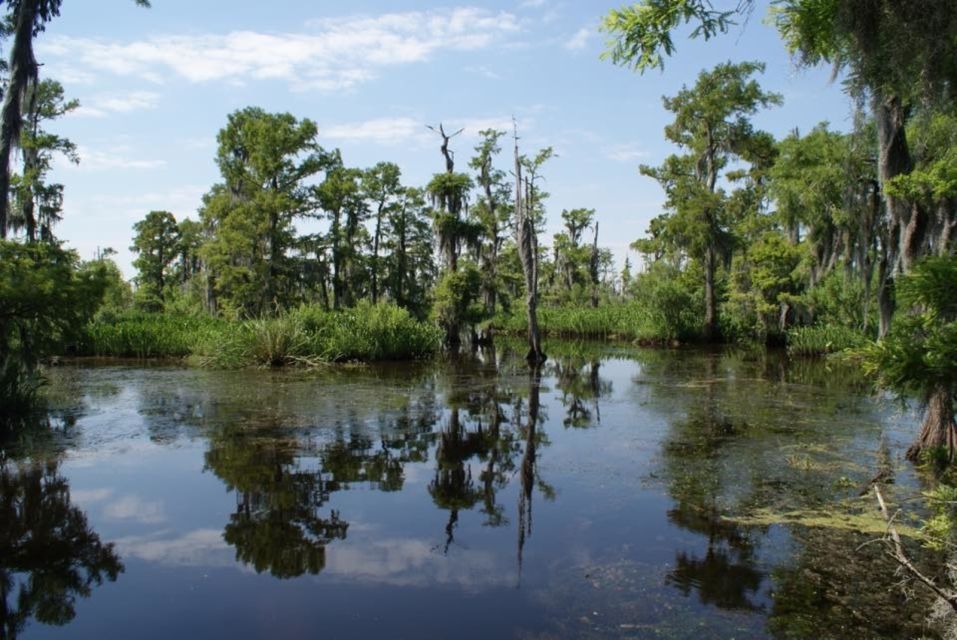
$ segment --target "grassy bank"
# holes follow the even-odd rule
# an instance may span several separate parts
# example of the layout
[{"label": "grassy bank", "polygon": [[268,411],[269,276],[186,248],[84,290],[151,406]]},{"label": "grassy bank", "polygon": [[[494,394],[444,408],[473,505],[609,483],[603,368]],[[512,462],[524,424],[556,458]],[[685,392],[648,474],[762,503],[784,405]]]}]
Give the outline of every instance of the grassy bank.
[{"label": "grassy bank", "polygon": [[154,314],[131,314],[91,322],[78,346],[78,355],[147,358],[190,358],[191,362],[203,366],[230,368],[253,366],[313,365],[333,362],[403,360],[423,358],[435,353],[440,348],[440,332],[432,325],[418,321],[402,309],[389,305],[361,304],[355,308],[339,312],[328,312],[316,307],[304,307],[275,318],[239,321]]},{"label": "grassy bank", "polygon": [[[700,328],[696,319],[679,314],[676,318],[666,317],[663,311],[635,302],[594,307],[586,306],[540,307],[538,318],[542,333],[550,337],[581,339],[619,339],[651,344],[666,344],[674,341],[689,342],[695,341],[700,336]],[[527,322],[524,308],[517,308],[510,314],[497,316],[491,324],[497,331],[514,335],[523,334],[527,329]]]}]

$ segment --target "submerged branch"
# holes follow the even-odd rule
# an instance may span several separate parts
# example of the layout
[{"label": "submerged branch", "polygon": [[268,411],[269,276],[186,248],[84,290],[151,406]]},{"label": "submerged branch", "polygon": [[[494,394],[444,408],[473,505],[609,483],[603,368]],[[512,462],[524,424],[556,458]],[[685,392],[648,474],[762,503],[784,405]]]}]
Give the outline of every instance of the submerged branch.
[{"label": "submerged branch", "polygon": [[890,514],[878,485],[874,484],[874,490],[882,514],[887,524],[887,535],[884,539],[888,546],[888,554],[915,578],[929,588],[939,597],[945,601],[957,612],[957,593],[947,591],[938,586],[935,581],[925,575],[914,565],[906,554],[901,539],[893,522],[894,518]]}]

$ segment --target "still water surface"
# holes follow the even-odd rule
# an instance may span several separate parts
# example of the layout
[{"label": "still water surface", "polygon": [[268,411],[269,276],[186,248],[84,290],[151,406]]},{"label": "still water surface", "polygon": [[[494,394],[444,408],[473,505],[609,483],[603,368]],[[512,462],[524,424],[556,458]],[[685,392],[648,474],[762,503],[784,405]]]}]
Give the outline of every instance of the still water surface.
[{"label": "still water surface", "polygon": [[[919,493],[918,481],[900,455],[913,433],[914,418],[870,398],[851,372],[831,369],[821,362],[792,362],[775,353],[646,350],[551,344],[553,357],[539,373],[530,372],[507,348],[435,363],[323,369],[315,372],[261,371],[226,372],[126,365],[68,366],[51,371],[51,424],[5,447],[0,465],[0,583],[4,596],[1,637],[44,638],[608,638],[856,638],[934,635],[924,621],[929,604],[919,593],[905,601],[879,545],[860,545],[878,534],[854,531],[873,519],[873,497],[857,495],[879,468],[892,468],[895,482],[887,489],[898,498]],[[820,515],[830,511],[848,516],[835,523]]]}]

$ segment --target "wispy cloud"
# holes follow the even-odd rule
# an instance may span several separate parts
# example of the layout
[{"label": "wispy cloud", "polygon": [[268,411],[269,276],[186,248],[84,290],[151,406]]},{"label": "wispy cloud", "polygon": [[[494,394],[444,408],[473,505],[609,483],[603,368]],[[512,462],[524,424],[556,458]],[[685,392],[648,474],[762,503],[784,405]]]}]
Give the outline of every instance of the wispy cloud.
[{"label": "wispy cloud", "polygon": [[160,192],[149,192],[139,193],[133,196],[116,196],[100,195],[93,198],[90,202],[91,208],[100,209],[122,209],[131,213],[142,213],[151,209],[162,209],[174,212],[178,216],[193,213],[201,203],[202,196],[209,188],[197,185],[189,185]]},{"label": "wispy cloud", "polygon": [[439,50],[472,51],[485,48],[520,30],[518,18],[514,14],[469,7],[451,9],[329,19],[309,23],[310,31],[299,33],[271,33],[252,31],[236,31],[225,34],[155,36],[144,40],[123,42],[71,37],[53,37],[42,46],[42,55],[54,60],[66,58],[84,68],[126,76],[138,76],[154,82],[163,82],[171,75],[196,83],[216,81],[241,82],[250,79],[274,79],[287,81],[295,89],[335,90],[353,87],[374,78],[383,68],[426,61]]},{"label": "wispy cloud", "polygon": [[131,536],[116,540],[117,546],[124,557],[135,557],[147,561],[176,566],[235,566],[235,561],[228,545],[223,539],[221,529],[197,529],[172,538],[167,531],[148,536]]},{"label": "wispy cloud", "polygon": [[88,489],[72,490],[71,495],[72,501],[86,508],[95,503],[101,502],[110,498],[113,494],[113,490],[108,488],[100,488],[96,489]]},{"label": "wispy cloud", "polygon": [[603,150],[605,157],[616,162],[631,162],[643,158],[648,157],[649,153],[636,145],[626,144],[619,144],[606,147]]},{"label": "wispy cloud", "polygon": [[162,503],[158,501],[147,501],[131,494],[120,498],[106,505],[103,510],[105,516],[111,519],[122,520],[129,520],[146,524],[155,524],[167,520]]},{"label": "wispy cloud", "polygon": [[[409,144],[407,143],[426,144],[435,138],[435,134],[427,130],[427,123],[437,127],[437,122],[427,122],[427,120],[404,116],[372,119],[358,122],[337,124],[320,129],[320,137],[334,141],[357,142],[367,142],[384,145]],[[480,132],[487,129],[511,131],[512,127],[511,116],[502,115],[489,117],[461,117],[443,121],[446,132],[450,134],[461,129],[462,133],[454,139],[475,140]],[[519,128],[525,130],[533,126],[532,118],[519,118]]]},{"label": "wispy cloud", "polygon": [[338,141],[359,141],[390,145],[406,142],[415,137],[423,137],[426,132],[424,123],[408,117],[396,117],[394,118],[378,118],[367,121],[334,125],[320,130],[320,137]]},{"label": "wispy cloud", "polygon": [[470,73],[476,74],[486,78],[496,80],[501,79],[501,75],[490,68],[483,65],[466,66],[465,70]]},{"label": "wispy cloud", "polygon": [[[456,119],[450,120],[446,127],[454,130],[463,129],[463,135],[468,138],[477,138],[480,132],[487,129],[502,130],[508,132],[512,131],[513,124],[511,116],[502,116],[467,118]],[[532,124],[531,119],[523,119],[519,118],[518,125],[521,132],[531,128]]]},{"label": "wispy cloud", "polygon": [[130,157],[130,148],[125,146],[118,146],[101,149],[96,149],[80,146],[77,150],[80,160],[79,165],[74,165],[65,159],[58,157],[55,161],[55,166],[60,169],[76,171],[95,171],[125,169],[140,170],[154,169],[165,166],[167,161],[159,159],[144,159]]},{"label": "wispy cloud", "polygon": [[564,43],[564,47],[568,50],[573,51],[579,51],[585,49],[590,39],[594,33],[594,29],[587,26],[581,28]]},{"label": "wispy cloud", "polygon": [[157,93],[148,91],[136,91],[120,94],[101,94],[81,101],[81,105],[73,114],[77,116],[94,117],[105,117],[111,114],[124,113],[140,110],[154,109],[158,104],[161,96]]}]

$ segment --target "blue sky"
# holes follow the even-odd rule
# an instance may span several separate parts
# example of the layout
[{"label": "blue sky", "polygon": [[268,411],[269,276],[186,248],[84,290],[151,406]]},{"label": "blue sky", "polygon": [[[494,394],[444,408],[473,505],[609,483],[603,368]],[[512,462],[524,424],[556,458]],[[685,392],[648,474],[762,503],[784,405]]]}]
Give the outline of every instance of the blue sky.
[{"label": "blue sky", "polygon": [[[66,186],[64,219],[58,235],[88,259],[98,247],[114,247],[126,276],[134,276],[129,249],[133,223],[155,208],[173,211],[177,218],[195,217],[201,196],[219,177],[214,161],[216,135],[230,112],[251,105],[315,120],[323,147],[341,147],[346,164],[363,168],[383,159],[400,164],[406,184],[421,185],[444,167],[436,137],[425,126],[441,122],[466,131],[453,142],[459,169],[465,170],[480,128],[506,128],[515,114],[527,153],[551,144],[559,155],[544,168],[546,190],[550,192],[548,238],[558,229],[562,208],[595,207],[601,224],[600,244],[613,248],[620,265],[632,241],[643,234],[650,219],[659,213],[664,198],[656,183],[637,174],[639,163],[656,164],[672,151],[661,133],[669,118],[659,99],[693,83],[698,72],[723,61],[762,60],[768,64],[761,85],[784,95],[784,105],[756,116],[756,125],[782,137],[795,127],[806,130],[824,119],[840,130],[851,126],[851,105],[827,69],[797,70],[759,8],[744,27],[708,42],[676,38],[677,51],[664,70],[639,75],[599,59],[604,39],[596,27],[613,2],[545,0],[470,3],[355,0],[348,3],[310,3],[299,1],[154,0],[152,10],[137,8],[131,0],[65,1],[62,13],[36,41],[42,75],[62,81],[69,97],[81,100],[82,108],[51,127],[80,145],[80,166],[58,163],[53,178]],[[500,165],[507,170],[510,158],[503,154]]]}]

